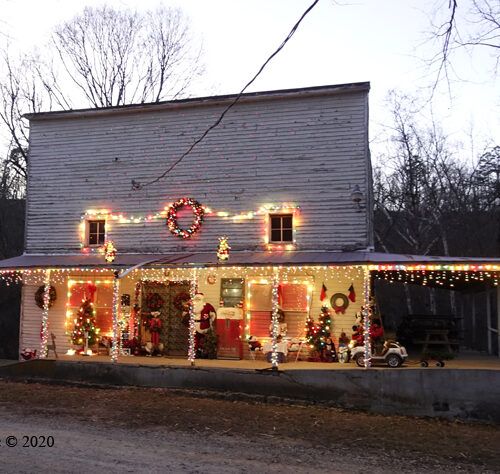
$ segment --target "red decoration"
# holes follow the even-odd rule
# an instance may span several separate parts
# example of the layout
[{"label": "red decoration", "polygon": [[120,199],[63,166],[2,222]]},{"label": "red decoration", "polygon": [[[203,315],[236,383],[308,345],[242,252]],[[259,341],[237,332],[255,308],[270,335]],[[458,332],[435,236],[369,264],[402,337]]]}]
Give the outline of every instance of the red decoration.
[{"label": "red decoration", "polygon": [[[167,217],[167,225],[172,233],[186,240],[199,231],[204,215],[205,211],[202,205],[196,201],[190,198],[182,198],[169,206]],[[195,220],[189,229],[185,230],[180,229],[177,223],[177,211],[184,206],[188,206],[192,208],[195,216]]]},{"label": "red decoration", "polygon": [[157,293],[150,293],[147,298],[148,306],[151,311],[155,311],[160,309],[163,305],[164,304],[163,300],[159,294]]},{"label": "red decoration", "polygon": [[348,298],[353,302],[355,302],[356,298],[355,291],[353,285],[352,283],[348,290],[349,292]]},{"label": "red decoration", "polygon": [[326,287],[323,282],[320,296],[320,301],[323,301],[326,297],[327,288]]},{"label": "red decoration", "polygon": [[88,283],[87,286],[87,290],[89,294],[89,298],[91,303],[94,303],[95,294],[97,290],[97,286],[91,283]]},{"label": "red decoration", "polygon": [[159,332],[162,326],[161,318],[157,317],[153,317],[150,322],[151,338],[151,340],[152,344],[157,345],[159,344]]}]

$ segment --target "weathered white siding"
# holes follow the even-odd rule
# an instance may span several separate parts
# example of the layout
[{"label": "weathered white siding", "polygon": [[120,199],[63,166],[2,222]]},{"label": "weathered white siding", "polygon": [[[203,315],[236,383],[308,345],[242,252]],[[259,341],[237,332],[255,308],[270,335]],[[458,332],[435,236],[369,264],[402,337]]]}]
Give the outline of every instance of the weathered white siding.
[{"label": "weathered white siding", "polygon": [[[147,215],[161,210],[169,203],[183,197],[191,197],[214,210],[235,213],[255,211],[265,204],[291,203],[301,207],[297,236],[297,249],[340,249],[347,246],[366,247],[370,246],[370,171],[367,128],[367,87],[357,91],[249,99],[233,107],[219,126],[162,181],[139,191],[131,191],[131,179],[144,183],[169,167],[219,115],[227,104],[188,104],[124,112],[116,111],[107,115],[71,115],[32,119],[31,124],[26,240],[26,251],[30,253],[74,252],[80,248],[79,231],[80,217],[87,209],[105,209],[128,216]],[[228,235],[232,250],[264,248],[264,216],[237,223],[220,217],[206,216],[200,232],[191,240],[183,240],[170,233],[163,220],[142,224],[119,224],[112,221],[108,233],[120,252],[165,252],[181,250],[216,251],[218,236]],[[354,185],[359,185],[364,195],[361,212],[357,212],[349,196]]]}]

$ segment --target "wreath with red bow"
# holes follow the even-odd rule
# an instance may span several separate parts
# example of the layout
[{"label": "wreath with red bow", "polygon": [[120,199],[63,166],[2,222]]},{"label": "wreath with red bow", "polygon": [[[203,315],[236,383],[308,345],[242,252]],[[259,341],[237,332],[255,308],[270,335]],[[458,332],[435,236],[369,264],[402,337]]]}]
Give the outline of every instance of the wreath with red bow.
[{"label": "wreath with red bow", "polygon": [[161,297],[158,293],[150,293],[147,298],[147,302],[148,306],[151,311],[155,311],[160,310],[164,303],[163,299]]},{"label": "wreath with red bow", "polygon": [[180,292],[174,299],[173,303],[176,308],[181,311],[185,310],[186,308],[184,304],[184,302],[188,302],[190,299],[189,295],[183,292]]}]

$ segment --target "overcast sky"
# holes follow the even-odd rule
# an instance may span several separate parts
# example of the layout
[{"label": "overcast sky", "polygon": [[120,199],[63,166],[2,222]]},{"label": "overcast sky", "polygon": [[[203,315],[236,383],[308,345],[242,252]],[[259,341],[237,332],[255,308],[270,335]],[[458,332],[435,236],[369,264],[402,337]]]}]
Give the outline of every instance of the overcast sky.
[{"label": "overcast sky", "polygon": [[[384,99],[391,88],[428,98],[427,88],[436,78],[426,69],[423,59],[432,57],[433,45],[424,41],[429,37],[430,23],[440,19],[432,17],[436,4],[448,4],[446,0],[321,0],[306,18],[295,35],[285,48],[269,65],[250,90],[268,90],[367,81],[371,82],[370,102],[371,138],[375,142],[383,124],[389,121]],[[265,59],[275,50],[312,0],[163,0],[164,5],[180,7],[190,18],[193,32],[203,39],[206,73],[202,83],[197,86],[192,95],[237,93],[256,72]],[[491,78],[492,61],[483,50],[471,58],[464,53],[456,64],[457,73],[468,81],[452,83],[450,92],[443,82],[432,102],[434,116],[453,138],[464,141],[471,129],[479,141],[493,143],[500,135],[498,83]],[[42,45],[46,42],[54,25],[75,15],[86,5],[101,5],[103,1],[85,0],[0,0],[3,41],[8,37],[12,48],[20,50]],[[155,0],[107,0],[107,4],[117,7],[140,9],[154,8],[159,2]],[[464,0],[459,4],[463,8],[468,1]]]}]

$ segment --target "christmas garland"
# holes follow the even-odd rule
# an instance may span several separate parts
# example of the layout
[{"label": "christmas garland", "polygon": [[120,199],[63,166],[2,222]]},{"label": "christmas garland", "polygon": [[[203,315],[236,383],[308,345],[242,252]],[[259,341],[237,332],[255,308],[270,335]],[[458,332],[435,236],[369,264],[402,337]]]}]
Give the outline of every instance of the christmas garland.
[{"label": "christmas garland", "polygon": [[[186,240],[199,231],[204,215],[205,211],[201,204],[190,198],[182,198],[169,206],[167,217],[167,224],[170,231],[174,234]],[[177,223],[177,214],[178,210],[185,206],[191,207],[195,215],[194,221],[190,228],[186,230],[180,228]]]},{"label": "christmas garland", "polygon": [[[41,285],[37,290],[35,294],[35,301],[38,307],[43,309],[44,305],[44,301],[45,285]],[[48,308],[52,307],[57,298],[57,296],[55,287],[51,285],[49,291],[49,301]]]},{"label": "christmas garland", "polygon": [[183,292],[180,292],[174,299],[173,303],[176,308],[181,311],[182,311],[186,309],[183,303],[186,301],[187,303],[190,299],[189,295]]},{"label": "christmas garland", "polygon": [[148,306],[151,311],[159,310],[163,305],[164,304],[163,300],[159,294],[157,293],[150,293],[147,298],[147,302]]}]

